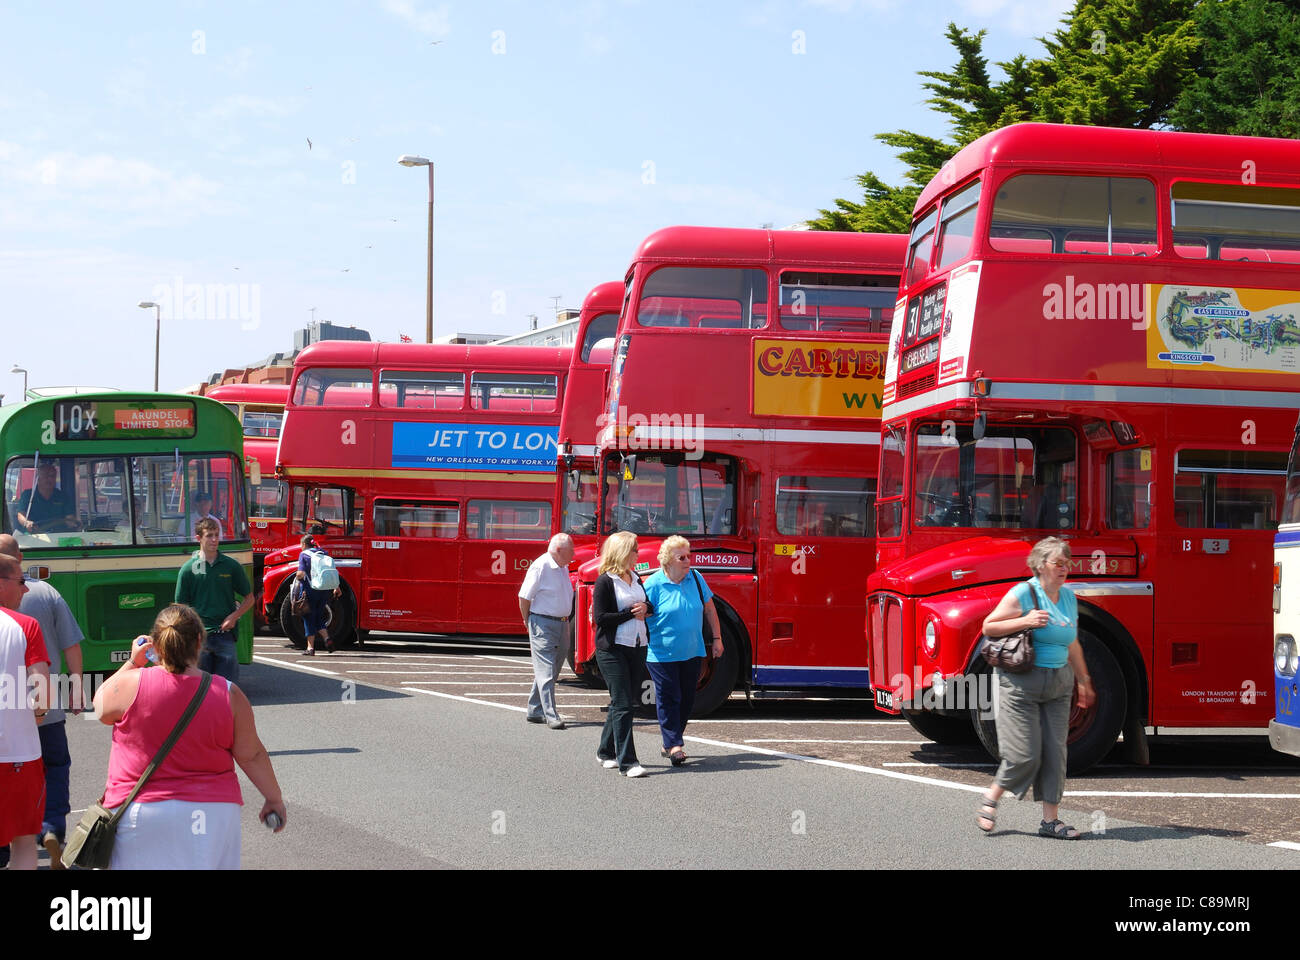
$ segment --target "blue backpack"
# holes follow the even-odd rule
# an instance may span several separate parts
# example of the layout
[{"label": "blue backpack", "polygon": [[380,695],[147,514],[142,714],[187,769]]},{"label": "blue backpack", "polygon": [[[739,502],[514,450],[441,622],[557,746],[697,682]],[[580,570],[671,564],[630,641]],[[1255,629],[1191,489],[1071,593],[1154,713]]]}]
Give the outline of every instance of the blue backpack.
[{"label": "blue backpack", "polygon": [[333,590],[339,587],[339,576],[333,558],[319,550],[315,550],[311,552],[310,577],[310,585],[313,590]]}]

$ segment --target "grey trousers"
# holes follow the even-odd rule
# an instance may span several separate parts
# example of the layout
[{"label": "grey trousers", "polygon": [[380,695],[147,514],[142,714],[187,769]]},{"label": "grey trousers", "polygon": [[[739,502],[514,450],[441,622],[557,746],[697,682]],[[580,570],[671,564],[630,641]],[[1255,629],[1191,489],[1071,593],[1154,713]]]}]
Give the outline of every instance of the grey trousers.
[{"label": "grey trousers", "polygon": [[554,688],[567,654],[567,623],[530,615],[528,623],[534,679],[527,705],[527,716],[532,717],[542,717],[549,722],[558,721],[559,717],[555,702]]},{"label": "grey trousers", "polygon": [[995,721],[1001,762],[994,781],[998,785],[1022,800],[1032,784],[1038,802],[1058,804],[1062,796],[1066,773],[1068,727],[1074,678],[1072,667],[1068,663],[1060,668],[1035,667],[1029,672],[1018,674],[997,670],[999,699]]}]

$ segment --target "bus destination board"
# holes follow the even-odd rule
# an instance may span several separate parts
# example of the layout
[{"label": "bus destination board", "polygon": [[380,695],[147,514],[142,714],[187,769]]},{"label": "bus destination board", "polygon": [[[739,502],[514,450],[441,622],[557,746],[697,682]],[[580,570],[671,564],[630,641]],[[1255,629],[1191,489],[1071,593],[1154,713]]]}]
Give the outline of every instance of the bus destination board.
[{"label": "bus destination board", "polygon": [[194,403],[178,400],[156,401],[99,401],[67,400],[54,403],[55,436],[58,441],[126,439],[130,438],[171,439],[192,438],[195,434],[196,412]]}]

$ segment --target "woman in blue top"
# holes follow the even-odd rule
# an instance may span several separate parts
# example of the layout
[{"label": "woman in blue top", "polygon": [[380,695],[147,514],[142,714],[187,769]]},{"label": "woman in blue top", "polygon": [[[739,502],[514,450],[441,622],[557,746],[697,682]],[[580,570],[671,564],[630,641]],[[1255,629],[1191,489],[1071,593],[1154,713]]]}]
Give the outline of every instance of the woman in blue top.
[{"label": "woman in blue top", "polygon": [[996,723],[1001,765],[978,810],[977,824],[986,834],[995,828],[997,800],[1007,791],[1022,799],[1031,784],[1044,809],[1039,835],[1061,839],[1078,839],[1079,832],[1059,819],[1059,802],[1063,794],[1067,757],[1067,738],[1072,694],[1077,686],[1079,707],[1086,709],[1095,697],[1077,634],[1078,621],[1077,604],[1071,588],[1065,586],[1072,554],[1066,541],[1051,536],[1034,544],[1026,563],[1036,576],[1012,588],[982,624],[986,637],[1002,637],[1032,628],[1034,666],[1029,672],[1014,674],[996,669],[1000,695]]},{"label": "woman in blue top", "polygon": [[690,544],[685,538],[675,535],[664,540],[657,555],[662,569],[644,582],[644,591],[654,613],[645,620],[650,635],[646,663],[656,689],[656,708],[663,741],[662,755],[669,758],[674,766],[680,766],[687,758],[683,748],[683,732],[692,710],[705,649],[702,631],[703,618],[707,616],[713,635],[712,653],[715,658],[724,654],[720,630],[711,592],[701,575],[690,570]]}]

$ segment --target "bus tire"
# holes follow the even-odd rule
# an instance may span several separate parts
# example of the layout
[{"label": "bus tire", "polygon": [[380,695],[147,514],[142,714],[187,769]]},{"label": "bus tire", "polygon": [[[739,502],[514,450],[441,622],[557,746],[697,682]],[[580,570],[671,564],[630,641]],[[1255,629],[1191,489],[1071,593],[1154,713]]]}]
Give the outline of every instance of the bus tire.
[{"label": "bus tire", "polygon": [[[327,606],[326,621],[327,635],[337,648],[350,647],[356,639],[355,617],[350,594],[345,593],[340,596],[331,598]],[[290,597],[287,591],[280,605],[280,626],[285,636],[299,649],[306,649],[306,639],[302,617],[292,614]]]},{"label": "bus tire", "polygon": [[731,624],[723,619],[720,623],[724,648],[721,658],[713,658],[706,644],[706,656],[703,662],[691,718],[705,717],[718,709],[729,697],[737,683],[740,659],[738,651],[739,640]]},{"label": "bus tire", "polygon": [[583,664],[583,669],[580,673],[576,668],[573,652],[571,648],[566,658],[572,673],[587,687],[595,690],[606,689],[607,685],[600,673],[596,660],[594,656]]},{"label": "bus tire", "polygon": [[964,745],[977,743],[977,735],[970,718],[967,714],[947,715],[930,710],[918,710],[902,709],[903,716],[914,730],[927,739],[939,745]]},{"label": "bus tire", "polygon": [[[1077,689],[1072,697],[1068,739],[1067,774],[1074,775],[1086,771],[1104,758],[1114,746],[1121,730],[1127,707],[1128,695],[1122,671],[1114,655],[1102,641],[1086,630],[1080,629],[1079,638],[1096,696],[1096,702],[1085,712],[1077,707]],[[994,759],[999,757],[996,728],[992,710],[981,711],[978,704],[971,708],[972,723],[982,745]],[[993,684],[992,669],[980,659],[972,671],[988,673]]]}]

